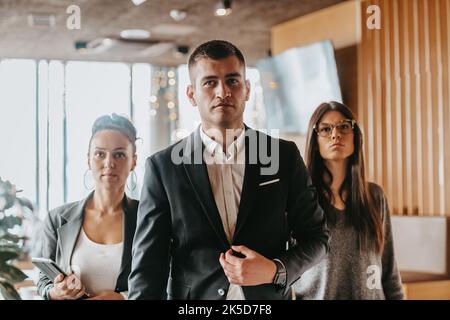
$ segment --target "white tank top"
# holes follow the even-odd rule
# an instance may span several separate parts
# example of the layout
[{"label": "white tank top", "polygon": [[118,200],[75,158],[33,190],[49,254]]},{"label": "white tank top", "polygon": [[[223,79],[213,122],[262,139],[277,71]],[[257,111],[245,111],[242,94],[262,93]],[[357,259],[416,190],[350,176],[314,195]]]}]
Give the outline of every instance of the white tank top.
[{"label": "white tank top", "polygon": [[114,291],[116,286],[117,279],[120,271],[123,249],[123,242],[115,244],[102,244],[96,243],[88,238],[82,227],[71,259],[71,266],[72,270],[77,276],[85,287],[88,294],[96,295],[104,291]]}]

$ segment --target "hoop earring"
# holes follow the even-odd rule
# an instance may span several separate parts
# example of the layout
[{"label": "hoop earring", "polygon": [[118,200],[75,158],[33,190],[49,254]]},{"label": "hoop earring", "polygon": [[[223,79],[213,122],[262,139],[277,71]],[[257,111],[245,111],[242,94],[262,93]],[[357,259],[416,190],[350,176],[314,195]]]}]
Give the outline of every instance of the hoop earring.
[{"label": "hoop earring", "polygon": [[87,169],[84,174],[83,181],[83,182],[85,189],[90,191],[91,190],[95,187],[94,186],[93,184],[92,187],[89,187],[86,182],[86,177],[89,171],[92,171],[89,169]]},{"label": "hoop earring", "polygon": [[127,181],[126,186],[129,191],[134,191],[137,185],[137,176],[134,170],[132,170],[130,176],[132,178],[130,178],[132,186],[131,189],[128,185],[128,178]]}]

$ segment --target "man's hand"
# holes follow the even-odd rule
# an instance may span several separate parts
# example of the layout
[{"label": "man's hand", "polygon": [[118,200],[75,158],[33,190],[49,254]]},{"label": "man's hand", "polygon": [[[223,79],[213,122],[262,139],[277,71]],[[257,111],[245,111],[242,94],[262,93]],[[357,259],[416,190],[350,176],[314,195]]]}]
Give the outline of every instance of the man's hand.
[{"label": "man's hand", "polygon": [[[243,286],[251,286],[269,283],[272,283],[276,273],[277,268],[275,263],[271,260],[266,258],[258,253],[244,246],[232,246],[232,249],[220,254],[219,261],[230,283]],[[243,258],[239,258],[233,255],[233,250],[246,256]]]}]

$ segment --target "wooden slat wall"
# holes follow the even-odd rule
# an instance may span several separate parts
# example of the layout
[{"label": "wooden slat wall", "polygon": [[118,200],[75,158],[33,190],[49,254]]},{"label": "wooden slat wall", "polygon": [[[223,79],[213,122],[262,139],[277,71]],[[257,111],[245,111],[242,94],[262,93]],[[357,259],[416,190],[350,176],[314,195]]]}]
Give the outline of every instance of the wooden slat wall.
[{"label": "wooden slat wall", "polygon": [[[376,182],[383,186],[389,199],[392,213],[402,215],[450,215],[450,84],[449,80],[450,66],[450,0],[366,0],[361,2],[361,41],[358,54],[358,119],[365,135],[365,152],[368,179]],[[381,10],[381,30],[369,30],[366,25],[367,14],[366,10],[369,5],[378,5]]]}]

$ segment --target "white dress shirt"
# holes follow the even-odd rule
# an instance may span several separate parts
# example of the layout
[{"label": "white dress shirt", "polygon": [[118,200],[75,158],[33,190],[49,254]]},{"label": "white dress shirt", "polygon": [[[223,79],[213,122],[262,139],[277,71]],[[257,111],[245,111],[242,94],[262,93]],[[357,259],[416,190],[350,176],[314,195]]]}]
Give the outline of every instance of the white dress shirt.
[{"label": "white dress shirt", "polygon": [[[242,189],[245,170],[245,128],[242,129],[238,136],[234,136],[234,141],[227,147],[227,154],[224,153],[221,145],[205,134],[202,127],[200,127],[200,133],[202,141],[205,147],[205,151],[203,155],[207,168],[209,179],[214,197],[223,225],[225,233],[230,244],[231,244],[235,230]],[[245,299],[241,286],[230,284],[226,299],[229,300],[241,300]]]}]

